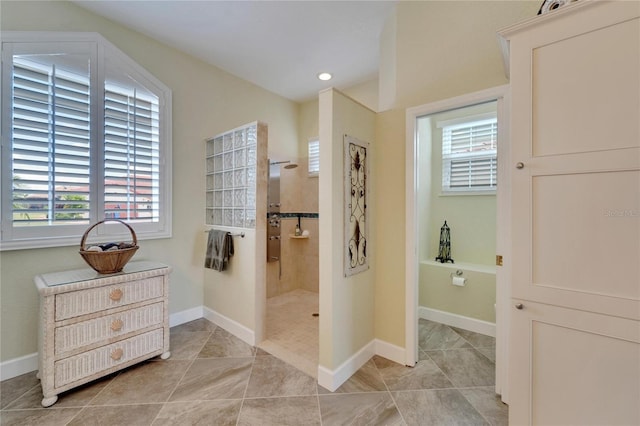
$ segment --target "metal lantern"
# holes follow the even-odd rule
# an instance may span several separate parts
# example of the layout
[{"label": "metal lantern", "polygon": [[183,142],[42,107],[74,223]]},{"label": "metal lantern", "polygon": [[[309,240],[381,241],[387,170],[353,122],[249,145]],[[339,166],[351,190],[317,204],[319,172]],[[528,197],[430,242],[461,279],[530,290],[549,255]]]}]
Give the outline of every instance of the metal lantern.
[{"label": "metal lantern", "polygon": [[440,232],[439,253],[435,260],[444,263],[449,262],[454,263],[454,261],[451,257],[451,248],[450,233],[450,229],[445,219],[444,225],[441,228]]}]

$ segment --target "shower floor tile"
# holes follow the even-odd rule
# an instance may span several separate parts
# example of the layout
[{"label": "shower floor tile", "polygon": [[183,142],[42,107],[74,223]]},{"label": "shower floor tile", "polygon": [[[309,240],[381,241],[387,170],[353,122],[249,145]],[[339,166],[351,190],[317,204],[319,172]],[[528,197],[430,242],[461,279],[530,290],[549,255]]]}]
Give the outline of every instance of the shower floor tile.
[{"label": "shower floor tile", "polygon": [[318,339],[318,317],[312,315],[319,310],[318,293],[297,289],[287,293],[267,299],[266,332],[266,340],[261,343],[259,347],[293,365],[313,377],[317,377],[317,370],[319,346]]}]

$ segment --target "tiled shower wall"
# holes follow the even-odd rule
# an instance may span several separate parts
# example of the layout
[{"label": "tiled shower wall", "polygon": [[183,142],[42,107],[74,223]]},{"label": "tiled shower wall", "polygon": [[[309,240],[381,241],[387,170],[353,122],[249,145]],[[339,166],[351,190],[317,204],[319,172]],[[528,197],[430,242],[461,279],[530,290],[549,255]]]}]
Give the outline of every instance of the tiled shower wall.
[{"label": "tiled shower wall", "polygon": [[[286,216],[281,219],[281,265],[276,262],[267,263],[267,297],[273,297],[297,289],[301,289],[314,292],[319,292],[318,275],[318,236],[319,232],[317,215],[318,211],[318,177],[308,177],[307,157],[293,160],[299,166],[294,169],[281,168],[280,181],[280,196],[281,206],[280,211]],[[286,213],[312,213],[317,214],[312,218],[305,217],[301,218],[301,229],[309,231],[309,239],[296,239],[288,237],[294,234],[297,218],[293,217],[287,217]],[[281,266],[281,276],[279,269]]]}]

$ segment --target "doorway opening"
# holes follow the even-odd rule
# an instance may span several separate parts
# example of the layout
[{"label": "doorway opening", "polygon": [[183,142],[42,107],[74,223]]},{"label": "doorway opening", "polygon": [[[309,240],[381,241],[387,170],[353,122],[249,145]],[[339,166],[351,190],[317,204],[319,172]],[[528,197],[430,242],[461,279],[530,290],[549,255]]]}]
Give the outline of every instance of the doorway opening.
[{"label": "doorway opening", "polygon": [[[451,332],[449,326],[463,334],[467,331],[495,337],[495,355],[491,347],[478,349],[495,362],[495,390],[506,399],[506,341],[508,324],[502,310],[508,299],[505,268],[495,265],[496,254],[508,256],[509,225],[508,220],[508,172],[504,166],[508,156],[506,106],[507,86],[492,89],[417,107],[407,110],[406,231],[406,363],[413,366],[429,347],[419,336],[419,329],[432,328],[434,322],[443,325],[442,331]],[[442,263],[446,237],[450,237],[450,261]]]}]

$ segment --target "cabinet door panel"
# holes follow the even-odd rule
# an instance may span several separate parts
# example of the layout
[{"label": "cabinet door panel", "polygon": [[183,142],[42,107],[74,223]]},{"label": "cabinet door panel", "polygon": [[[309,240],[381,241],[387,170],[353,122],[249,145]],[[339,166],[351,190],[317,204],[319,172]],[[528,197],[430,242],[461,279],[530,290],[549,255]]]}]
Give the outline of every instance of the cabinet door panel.
[{"label": "cabinet door panel", "polygon": [[531,286],[566,290],[599,296],[603,295],[640,301],[640,185],[640,170],[593,173],[561,174],[532,177],[532,273]]},{"label": "cabinet door panel", "polygon": [[[623,425],[640,424],[640,380],[640,322],[518,300],[513,304],[522,303],[525,307],[521,310],[514,309],[512,343],[524,356],[513,359],[511,382],[512,402],[510,412],[510,424],[569,425]],[[522,407],[523,402],[531,408]]]},{"label": "cabinet door panel", "polygon": [[608,149],[631,148],[640,146],[640,127],[638,123],[640,110],[640,19],[634,19],[626,22],[577,35],[534,48],[532,52],[532,121],[533,155],[539,156],[598,151]]}]

